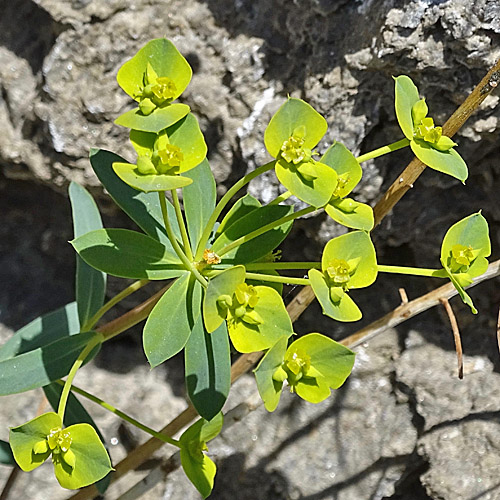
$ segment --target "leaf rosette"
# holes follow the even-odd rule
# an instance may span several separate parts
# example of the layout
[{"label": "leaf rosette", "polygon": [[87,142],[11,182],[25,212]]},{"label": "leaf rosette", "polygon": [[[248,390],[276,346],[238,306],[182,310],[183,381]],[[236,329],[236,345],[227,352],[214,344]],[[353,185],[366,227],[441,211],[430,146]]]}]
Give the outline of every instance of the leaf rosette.
[{"label": "leaf rosette", "polygon": [[329,201],[337,185],[337,173],[327,165],[312,158],[316,153],[312,150],[319,142],[327,130],[327,121],[307,103],[299,99],[289,98],[279,109],[272,118],[265,132],[264,139],[267,150],[276,159],[275,171],[279,181],[294,195],[301,200],[315,207],[322,207]]},{"label": "leaf rosette", "polygon": [[410,146],[416,157],[426,165],[433,169],[452,176],[463,182],[468,178],[468,170],[463,158],[452,148],[457,145],[453,140],[442,134],[442,128],[434,125],[433,119],[427,116],[428,108],[425,99],[420,99],[417,87],[408,76],[402,75],[395,78],[395,109],[398,122],[405,136],[410,142]]},{"label": "leaf rosette", "polygon": [[322,257],[322,271],[311,269],[309,273],[309,279],[316,297],[320,303],[324,314],[338,321],[356,321],[362,318],[362,314],[358,307],[348,293],[349,289],[366,287],[372,284],[377,276],[377,266],[375,250],[368,234],[363,231],[354,231],[333,239],[328,242],[324,249]]}]

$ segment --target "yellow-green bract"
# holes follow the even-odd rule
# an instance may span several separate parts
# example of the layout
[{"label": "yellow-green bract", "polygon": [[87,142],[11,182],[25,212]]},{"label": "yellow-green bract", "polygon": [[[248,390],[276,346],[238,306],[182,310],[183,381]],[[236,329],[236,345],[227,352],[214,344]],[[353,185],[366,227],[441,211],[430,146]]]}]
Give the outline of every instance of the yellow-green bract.
[{"label": "yellow-green bract", "polygon": [[88,424],[77,424],[63,428],[60,416],[53,412],[49,412],[33,419],[26,423],[10,429],[10,442],[16,462],[25,471],[30,471],[38,467],[51,455],[56,477],[62,487],[69,489],[77,489],[96,482],[108,474],[112,469],[109,457],[94,428]]},{"label": "yellow-green bract", "polygon": [[311,158],[316,153],[311,149],[316,146],[327,130],[327,121],[308,104],[299,99],[289,98],[280,108],[272,118],[265,132],[264,139],[267,150],[277,160],[275,164],[275,172],[280,182],[294,195],[301,200],[315,207],[322,207],[329,201],[337,185],[337,174],[331,167]]},{"label": "yellow-green bract", "polygon": [[467,166],[462,158],[452,147],[456,144],[450,139],[442,134],[442,128],[434,126],[433,118],[427,117],[427,106],[424,101],[420,99],[417,87],[408,76],[403,75],[395,78],[395,111],[400,126],[405,136],[410,142],[410,147],[417,158],[431,168],[452,176],[464,182],[468,176]]},{"label": "yellow-green bract", "polygon": [[310,333],[293,342],[287,349],[287,339],[280,339],[266,354],[254,371],[259,391],[268,411],[274,411],[279,402],[283,382],[287,381],[292,392],[296,392],[301,398],[313,403],[318,403],[329,397],[331,389],[336,389],[342,385],[352,370],[355,354],[347,348],[328,338],[318,333]]},{"label": "yellow-green bract", "polygon": [[487,258],[491,253],[491,248],[487,221],[479,212],[465,218],[451,226],[444,237],[441,249],[441,262],[448,276],[465,304],[469,305],[473,313],[477,315],[477,311],[469,295],[465,292],[464,288],[472,283],[472,279],[484,273],[488,266]]}]

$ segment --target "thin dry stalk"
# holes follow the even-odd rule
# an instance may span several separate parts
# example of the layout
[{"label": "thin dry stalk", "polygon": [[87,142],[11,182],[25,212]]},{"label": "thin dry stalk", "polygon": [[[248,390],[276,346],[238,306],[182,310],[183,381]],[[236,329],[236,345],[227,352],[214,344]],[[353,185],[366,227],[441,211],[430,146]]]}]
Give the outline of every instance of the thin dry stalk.
[{"label": "thin dry stalk", "polygon": [[449,302],[445,297],[439,300],[444,307],[449,319],[452,328],[457,356],[458,368],[458,378],[463,380],[463,353],[462,348],[461,337],[457,321],[455,315],[451,306]]}]

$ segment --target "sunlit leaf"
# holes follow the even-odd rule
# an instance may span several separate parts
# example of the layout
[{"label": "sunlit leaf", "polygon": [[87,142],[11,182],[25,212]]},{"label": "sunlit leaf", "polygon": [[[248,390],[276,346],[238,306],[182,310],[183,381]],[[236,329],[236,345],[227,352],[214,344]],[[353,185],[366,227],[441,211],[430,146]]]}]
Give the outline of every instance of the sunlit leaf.
[{"label": "sunlit leaf", "polygon": [[429,167],[440,172],[447,174],[458,179],[464,183],[468,176],[468,171],[467,166],[462,158],[453,148],[446,151],[440,151],[434,148],[429,143],[416,139],[410,142],[410,146],[416,157]]},{"label": "sunlit leaf", "polygon": [[398,122],[404,134],[409,140],[413,140],[414,126],[412,114],[412,108],[414,104],[420,100],[419,94],[417,88],[409,77],[402,74],[401,76],[394,78],[395,82],[395,109]]}]

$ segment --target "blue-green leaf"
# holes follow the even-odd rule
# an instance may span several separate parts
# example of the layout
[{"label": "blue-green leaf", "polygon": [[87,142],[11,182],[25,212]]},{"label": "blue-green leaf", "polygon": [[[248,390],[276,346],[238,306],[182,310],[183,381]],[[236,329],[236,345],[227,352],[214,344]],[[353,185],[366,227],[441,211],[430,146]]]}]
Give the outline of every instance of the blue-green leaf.
[{"label": "blue-green leaf", "polygon": [[201,311],[202,292],[200,283],[191,279],[191,274],[186,274],[177,280],[165,293],[151,312],[144,328],[143,337],[144,351],[152,367],[157,366],[181,351],[187,342]]},{"label": "blue-green leaf", "polygon": [[[95,173],[114,201],[145,233],[161,242],[169,251],[173,251],[165,230],[158,194],[153,192],[149,193],[140,192],[130,187],[117,176],[112,167],[114,162],[127,162],[123,158],[113,153],[104,150],[92,149],[90,153],[90,161]],[[179,231],[173,207],[170,202],[166,200],[170,222],[179,240]]]},{"label": "blue-green leaf", "polygon": [[[293,212],[293,207],[282,205],[269,205],[254,210],[237,220],[220,235],[213,244],[212,249],[216,253],[231,242],[263,226],[286,216]],[[224,255],[223,262],[230,262],[236,264],[253,262],[263,257],[268,254],[278,246],[286,237],[290,231],[293,223],[290,221],[243,244]]]},{"label": "blue-green leaf", "polygon": [[229,227],[237,221],[248,214],[256,209],[261,207],[261,203],[257,199],[247,193],[246,195],[237,200],[228,212],[224,217],[217,229],[217,235],[221,234],[225,229]]},{"label": "blue-green leaf", "polygon": [[[95,332],[87,332],[63,338],[51,343],[0,362],[0,395],[6,395],[18,393],[44,386],[67,375],[78,356],[88,343],[96,334]],[[87,359],[87,363],[98,352],[100,345],[91,352]]]},{"label": "blue-green leaf", "polygon": [[8,442],[1,440],[0,441],[0,464],[12,466],[15,466],[16,464],[11,448]]},{"label": "blue-green leaf", "polygon": [[123,229],[102,229],[85,234],[71,242],[73,246],[86,263],[111,275],[125,278],[158,280],[176,277],[185,272],[177,255],[169,251],[158,241],[141,233]]},{"label": "blue-green leaf", "polygon": [[49,344],[61,338],[79,333],[80,327],[76,302],[73,302],[61,308],[37,318],[20,329],[0,347],[0,361],[4,360]]},{"label": "blue-green leaf", "polygon": [[185,370],[187,391],[190,399],[199,414],[205,419],[210,420],[221,410],[229,393],[231,382],[231,366],[228,334],[225,322],[210,334],[204,328],[202,315],[200,315],[185,347]]},{"label": "blue-green leaf", "polygon": [[216,184],[208,160],[205,159],[202,163],[193,169],[183,175],[192,179],[193,183],[183,188],[183,201],[188,230],[192,247],[195,254],[203,231],[215,207],[216,199]]},{"label": "blue-green leaf", "polygon": [[[76,301],[78,305],[78,312],[81,325],[83,325],[101,308],[104,302],[106,287],[106,274],[93,268],[86,263],[77,255],[76,288]],[[69,189],[69,196],[71,201],[74,232],[74,237],[76,238],[94,230],[103,228],[101,217],[98,208],[90,194],[87,190],[74,182],[71,182]]]}]

